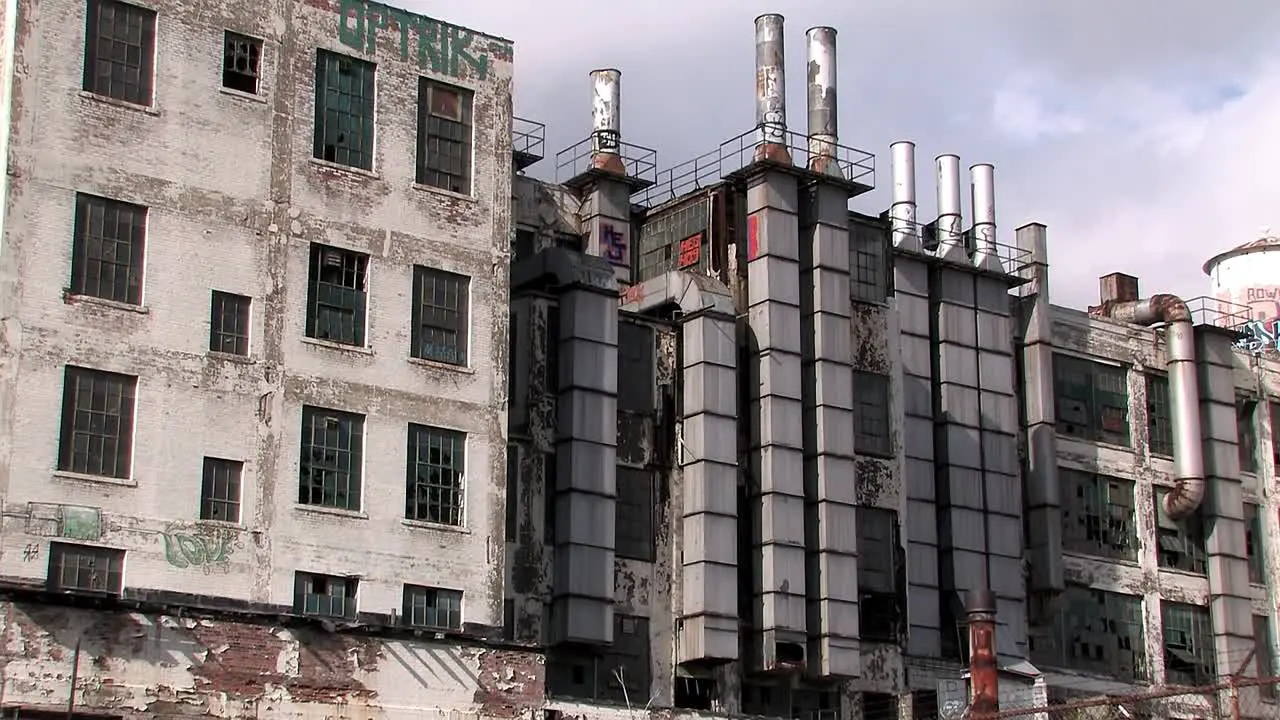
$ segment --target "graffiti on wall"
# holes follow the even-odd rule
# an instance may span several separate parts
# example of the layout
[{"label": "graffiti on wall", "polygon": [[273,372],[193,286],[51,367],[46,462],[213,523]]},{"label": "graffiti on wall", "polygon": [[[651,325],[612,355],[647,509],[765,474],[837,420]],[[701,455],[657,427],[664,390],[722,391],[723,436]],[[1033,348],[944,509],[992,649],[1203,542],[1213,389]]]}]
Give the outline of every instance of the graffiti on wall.
[{"label": "graffiti on wall", "polygon": [[338,31],[340,42],[362,53],[375,53],[380,33],[402,60],[414,60],[420,68],[454,78],[473,77],[482,81],[487,78],[491,61],[512,61],[514,49],[509,42],[479,35],[467,29],[369,0],[339,0]]},{"label": "graffiti on wall", "polygon": [[677,269],[683,270],[697,265],[700,260],[703,238],[703,233],[700,232],[681,241],[679,251]]},{"label": "graffiti on wall", "polygon": [[188,528],[171,527],[161,534],[166,560],[172,567],[180,569],[198,569],[211,572],[229,563],[231,557],[240,544],[232,531],[225,529],[210,529],[192,530]]},{"label": "graffiti on wall", "polygon": [[1259,321],[1274,321],[1280,318],[1280,288],[1273,286],[1265,286],[1263,287],[1252,287],[1245,290],[1245,303],[1249,308],[1250,320]]},{"label": "graffiti on wall", "polygon": [[101,540],[103,533],[103,524],[100,510],[95,507],[78,506],[46,503],[27,503],[26,531],[29,535],[45,537],[57,537],[71,540],[92,541]]},{"label": "graffiti on wall", "polygon": [[607,223],[599,226],[599,237],[600,255],[610,263],[616,265],[629,266],[629,239],[626,227],[619,229],[613,225]]}]

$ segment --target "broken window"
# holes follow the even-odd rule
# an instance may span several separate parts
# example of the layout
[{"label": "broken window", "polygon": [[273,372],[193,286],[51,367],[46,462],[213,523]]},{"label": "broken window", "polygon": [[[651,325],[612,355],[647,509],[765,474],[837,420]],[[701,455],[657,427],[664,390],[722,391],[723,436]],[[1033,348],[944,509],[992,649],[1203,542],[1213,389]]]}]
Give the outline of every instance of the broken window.
[{"label": "broken window", "polygon": [[521,484],[520,479],[520,449],[518,445],[511,444],[507,445],[507,467],[505,517],[505,533],[507,543],[514,542],[518,531],[519,509],[520,504],[519,497]]},{"label": "broken window", "polygon": [[1129,441],[1127,372],[1123,367],[1104,364],[1071,356],[1056,354],[1054,360],[1057,424],[1057,432],[1068,436],[1129,446]]},{"label": "broken window", "polygon": [[361,506],[361,487],[364,417],[356,414],[318,407],[304,406],[302,410],[302,439],[300,457],[299,503],[359,512]]},{"label": "broken window", "polygon": [[888,289],[888,236],[883,227],[855,221],[850,223],[849,229],[851,256],[852,286],[852,296],[854,300],[877,303],[883,303],[889,294]]},{"label": "broken window", "polygon": [[[772,685],[757,681],[742,683],[741,698],[741,707],[744,714],[803,720],[835,720],[838,715],[840,705],[839,692],[813,687],[793,687],[787,684]],[[867,720],[872,720],[871,716],[867,715]]]},{"label": "broken window", "polygon": [[1173,453],[1173,438],[1169,384],[1167,376],[1147,374],[1146,385],[1148,416],[1148,446],[1151,454],[1171,457]]},{"label": "broken window", "polygon": [[654,489],[654,473],[648,470],[619,466],[617,470],[617,497],[615,503],[615,552],[617,557],[653,562],[655,554],[654,511],[655,506]]},{"label": "broken window", "polygon": [[1169,493],[1169,489],[1157,489],[1155,493],[1155,509],[1157,525],[1157,558],[1159,567],[1201,574],[1206,573],[1206,556],[1203,523],[1200,513],[1193,513],[1179,521],[1169,520],[1165,513],[1164,500]]},{"label": "broken window", "polygon": [[420,628],[448,630],[459,630],[462,626],[461,608],[463,593],[457,590],[411,585],[406,584],[404,588],[403,618],[408,625]]},{"label": "broken window", "polygon": [[310,270],[305,333],[307,337],[348,345],[363,347],[365,343],[368,255],[361,253],[313,243],[310,252]]},{"label": "broken window", "polygon": [[142,292],[147,209],[139,205],[77,192],[73,239],[70,293],[134,305],[141,305]]},{"label": "broken window", "polygon": [[64,370],[63,402],[59,443],[58,470],[66,472],[122,479],[130,477],[137,377],[69,365]]},{"label": "broken window", "polygon": [[1246,536],[1246,551],[1250,583],[1265,584],[1265,567],[1261,518],[1258,505],[1251,503],[1244,503],[1244,520]]},{"label": "broken window", "polygon": [[1245,397],[1237,397],[1236,404],[1238,445],[1240,472],[1254,474],[1258,473],[1257,445],[1257,433],[1254,418],[1258,403],[1256,399]]},{"label": "broken window", "polygon": [[468,361],[469,327],[469,277],[422,266],[414,266],[414,295],[412,335],[412,357],[453,365],[466,366]]},{"label": "broken window", "polygon": [[892,456],[892,448],[890,428],[890,380],[888,375],[862,371],[854,371],[855,411],[856,415],[855,436],[855,450],[861,455]]},{"label": "broken window", "polygon": [[[865,720],[896,720],[900,717],[898,696],[886,693],[862,692],[862,715]],[[840,716],[839,712],[835,710],[808,716],[814,720],[837,720]]]},{"label": "broken window", "polygon": [[1161,600],[1163,636],[1166,670],[1166,685],[1201,686],[1213,682],[1216,677],[1216,662],[1209,608]]},{"label": "broken window", "polygon": [[1031,648],[1033,661],[1039,664],[1106,675],[1123,681],[1139,681],[1147,678],[1142,598],[1069,584],[1062,596],[1050,628],[1044,633],[1033,634]]},{"label": "broken window", "polygon": [[224,35],[224,61],[222,81],[222,87],[250,94],[258,94],[259,90],[263,40],[232,32],[227,30]]},{"label": "broken window", "polygon": [[122,590],[122,574],[125,551],[111,548],[80,545],[56,541],[49,544],[49,562],[46,585],[50,591],[74,591],[119,595]]},{"label": "broken window", "polygon": [[472,91],[419,78],[416,183],[438,188],[465,195],[471,195],[472,141],[472,115],[473,95]]},{"label": "broken window", "polygon": [[209,347],[210,351],[242,356],[249,355],[249,346],[251,298],[245,296],[212,290]]},{"label": "broken window", "polygon": [[614,642],[601,655],[592,655],[567,648],[553,648],[548,651],[547,666],[547,693],[552,696],[626,704],[636,708],[650,705],[651,657],[648,618],[637,616],[614,614]]},{"label": "broken window", "polygon": [[356,602],[357,580],[353,578],[340,577],[303,572],[295,572],[294,609],[295,614],[353,620],[356,616]]},{"label": "broken window", "polygon": [[235,523],[239,523],[241,512],[241,490],[243,463],[238,461],[209,457],[204,457],[203,470],[200,519]]},{"label": "broken window", "polygon": [[696,236],[697,242],[690,242],[690,249],[694,246],[698,247],[696,260],[691,253],[686,253],[685,260],[688,264],[684,269],[694,272],[702,272],[710,266],[703,251],[704,244],[702,238],[708,230],[711,212],[711,202],[708,196],[704,195],[649,217],[636,232],[632,242],[638,250],[637,265],[638,273],[637,282],[642,282],[679,268],[682,247],[686,240],[693,241]]},{"label": "broken window", "polygon": [[317,50],[315,81],[315,119],[313,156],[318,159],[364,170],[373,170],[375,86],[376,64],[324,50]]},{"label": "broken window", "polygon": [[1133,481],[1061,468],[1060,473],[1066,492],[1064,507],[1064,546],[1066,550],[1107,558],[1137,561],[1138,541],[1135,525],[1134,500],[1135,485]]},{"label": "broken window", "polygon": [[422,425],[410,424],[408,453],[409,461],[406,518],[414,520],[453,526],[462,525],[464,501],[465,451],[465,433]]},{"label": "broken window", "polygon": [[114,0],[87,0],[83,89],[94,94],[138,105],[150,106],[153,100],[156,12],[153,10]]},{"label": "broken window", "polygon": [[898,595],[899,545],[898,514],[893,511],[871,507],[858,507],[856,511],[860,628],[864,639],[896,642],[899,638],[900,610],[905,600]]},{"label": "broken window", "polygon": [[[1254,615],[1253,620],[1253,627],[1255,647],[1256,676],[1260,678],[1268,678],[1275,677],[1276,669],[1276,646],[1272,638],[1270,617],[1266,615]],[[1258,686],[1261,697],[1266,700],[1274,701],[1276,694],[1276,685],[1268,683]]]}]

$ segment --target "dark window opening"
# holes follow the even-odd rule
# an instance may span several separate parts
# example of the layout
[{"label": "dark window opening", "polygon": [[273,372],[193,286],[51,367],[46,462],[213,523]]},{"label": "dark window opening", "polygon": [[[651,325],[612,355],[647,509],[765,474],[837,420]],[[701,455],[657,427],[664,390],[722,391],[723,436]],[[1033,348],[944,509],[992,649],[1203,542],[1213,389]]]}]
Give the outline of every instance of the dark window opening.
[{"label": "dark window opening", "polygon": [[52,591],[100,593],[119,596],[122,590],[122,576],[125,551],[109,548],[80,545],[62,542],[51,542],[49,548],[49,562],[46,585]]},{"label": "dark window opening", "polygon": [[[757,680],[742,683],[741,694],[741,707],[744,714],[803,720],[838,720],[840,707],[839,692],[815,687],[793,687],[785,684],[773,685]],[[874,716],[867,714],[866,719],[872,720]]]},{"label": "dark window opening", "polygon": [[468,363],[469,277],[422,266],[414,266],[414,296],[412,338],[412,357],[464,367]]},{"label": "dark window opening", "polygon": [[520,447],[511,443],[507,448],[507,463],[505,521],[505,527],[506,543],[515,542],[518,531],[518,526],[520,503],[520,491],[522,484],[520,478]]},{"label": "dark window opening", "polygon": [[1280,403],[1272,402],[1268,405],[1271,419],[1272,455],[1274,469],[1280,470]]},{"label": "dark window opening", "polygon": [[63,403],[59,444],[58,470],[66,472],[123,479],[131,475],[132,445],[137,377],[73,366],[66,366],[64,373]]},{"label": "dark window opening", "polygon": [[615,552],[617,557],[652,562],[655,558],[654,510],[655,506],[654,475],[652,471],[619,466],[617,470],[617,497],[615,503]]},{"label": "dark window opening", "polygon": [[353,346],[363,347],[365,343],[368,255],[313,243],[311,247],[305,336]]},{"label": "dark window opening", "polygon": [[510,642],[516,639],[515,601],[511,599],[506,599],[503,603],[503,639]]},{"label": "dark window opening", "polygon": [[364,170],[373,170],[375,85],[376,64],[323,50],[318,50],[315,83],[315,120],[313,156],[318,159]]},{"label": "dark window opening", "polygon": [[939,716],[938,707],[938,695],[936,691],[924,690],[911,691],[912,710],[913,720],[938,720]]},{"label": "dark window opening", "polygon": [[1049,666],[1096,673],[1127,681],[1141,681],[1147,678],[1142,601],[1140,597],[1121,594],[1072,585],[1064,593],[1050,626],[1031,633],[1031,650],[1034,661]]},{"label": "dark window opening", "polygon": [[361,505],[361,487],[364,417],[356,414],[323,408],[306,406],[302,411],[302,439],[300,457],[299,503],[359,512]]},{"label": "dark window opening", "polygon": [[674,681],[674,703],[676,708],[708,711],[712,710],[719,697],[719,690],[717,682],[713,677],[700,675],[695,676],[682,669],[677,669]]},{"label": "dark window opening", "polygon": [[1244,503],[1244,520],[1246,535],[1246,553],[1250,582],[1256,584],[1265,584],[1265,560],[1261,516],[1258,505],[1250,503]]},{"label": "dark window opening", "polygon": [[151,106],[153,98],[156,12],[152,10],[113,0],[90,0],[87,2],[83,89],[95,94],[138,105]]},{"label": "dark window opening", "polygon": [[560,310],[558,305],[546,305],[545,350],[545,368],[544,389],[545,393],[554,396],[558,394],[559,388],[560,327]]},{"label": "dark window opening", "polygon": [[1170,393],[1167,376],[1148,374],[1146,378],[1147,406],[1148,410],[1148,446],[1151,454],[1169,457],[1173,455],[1173,438]]},{"label": "dark window opening", "polygon": [[263,40],[228,31],[224,34],[224,59],[222,81],[223,87],[249,94],[258,94],[259,91]]},{"label": "dark window opening", "polygon": [[1213,631],[1208,608],[1163,601],[1161,605],[1167,685],[1203,686],[1212,683],[1216,678],[1216,656],[1213,644]]},{"label": "dark window opening", "polygon": [[[1260,678],[1275,678],[1276,666],[1276,646],[1272,638],[1271,624],[1270,617],[1265,615],[1254,615],[1253,620],[1253,628],[1255,645],[1256,675]],[[1266,701],[1274,701],[1276,696],[1276,685],[1269,683],[1258,686],[1260,696]]]},{"label": "dark window opening", "polygon": [[556,543],[557,469],[556,454],[554,450],[542,456],[544,516],[544,541],[553,545]]},{"label": "dark window opening", "polygon": [[471,91],[430,81],[424,77],[419,80],[417,160],[416,181],[420,184],[438,188],[465,195],[471,194],[472,137],[472,113],[473,95]]},{"label": "dark window opening", "polygon": [[1054,355],[1054,368],[1057,420],[1057,432],[1067,436],[1128,446],[1130,442],[1129,432],[1127,371],[1124,367],[1108,365],[1065,355]]},{"label": "dark window opening", "polygon": [[251,297],[216,291],[212,291],[209,347],[210,351],[242,356],[247,356],[249,352]]},{"label": "dark window opening", "polygon": [[463,595],[461,591],[411,585],[405,585],[403,615],[404,621],[410,626],[422,628],[448,630],[459,630],[462,626],[461,608]]},{"label": "dark window opening", "polygon": [[862,693],[863,709],[862,713],[864,720],[896,720],[899,716],[899,707],[898,698],[892,694],[865,692]]},{"label": "dark window opening", "polygon": [[1258,404],[1255,399],[1244,397],[1237,397],[1237,420],[1238,448],[1240,469],[1242,473],[1256,474],[1258,470],[1258,459],[1257,455],[1258,443],[1256,425],[1254,419]]},{"label": "dark window opening", "polygon": [[414,424],[409,424],[409,458],[406,515],[407,519],[460,527],[462,523],[464,504],[465,448],[466,435],[456,431]]},{"label": "dark window opening", "polygon": [[891,423],[890,417],[890,378],[886,375],[862,371],[854,371],[855,412],[855,449],[858,454],[886,457],[892,457]]},{"label": "dark window opening", "polygon": [[547,666],[547,693],[553,697],[562,697],[629,705],[636,708],[648,706],[651,700],[651,657],[648,619],[644,617],[614,614],[614,643],[597,656],[563,649],[553,649],[548,652]]},{"label": "dark window opening", "polygon": [[1066,492],[1064,507],[1064,545],[1067,550],[1100,557],[1136,561],[1139,546],[1135,527],[1134,502],[1135,485],[1132,481],[1062,468],[1059,472]]},{"label": "dark window opening", "polygon": [[141,305],[147,212],[143,206],[77,192],[71,267],[70,293],[134,305]]},{"label": "dark window opening", "polygon": [[1179,521],[1169,520],[1164,511],[1164,499],[1169,494],[1169,489],[1158,489],[1155,493],[1155,509],[1157,525],[1157,558],[1159,567],[1201,574],[1206,573],[1206,561],[1205,536],[1202,517],[1199,513],[1194,513]]},{"label": "dark window opening", "polygon": [[618,348],[618,414],[626,413],[647,414],[655,410],[655,333],[652,327],[638,323],[622,321],[619,325]]},{"label": "dark window opening", "polygon": [[238,461],[206,457],[203,464],[203,473],[201,499],[201,519],[235,523],[240,522],[241,508],[241,491],[243,468],[243,463]]},{"label": "dark window opening", "polygon": [[854,300],[882,304],[889,295],[890,277],[887,259],[889,255],[889,238],[884,228],[854,221],[849,228],[851,256],[852,296]]},{"label": "dark window opening", "polygon": [[296,614],[353,620],[356,616],[356,601],[357,583],[356,579],[301,572],[295,572],[294,610]]},{"label": "dark window opening", "polygon": [[864,639],[891,642],[898,641],[902,617],[901,610],[906,600],[898,591],[898,581],[900,556],[898,520],[897,512],[871,507],[857,507],[859,612],[861,633]]}]

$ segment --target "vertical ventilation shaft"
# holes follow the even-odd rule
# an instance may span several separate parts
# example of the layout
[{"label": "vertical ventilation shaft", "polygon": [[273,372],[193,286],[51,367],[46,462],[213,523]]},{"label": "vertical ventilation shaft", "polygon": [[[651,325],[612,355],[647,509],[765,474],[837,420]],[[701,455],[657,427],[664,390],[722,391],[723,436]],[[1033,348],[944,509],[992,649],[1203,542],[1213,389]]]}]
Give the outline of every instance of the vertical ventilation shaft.
[{"label": "vertical ventilation shaft", "polygon": [[952,154],[943,154],[935,159],[937,183],[937,216],[936,223],[937,241],[936,256],[941,259],[957,262],[964,262],[967,258],[962,229],[962,213],[960,175],[960,158]]},{"label": "vertical ventilation shaft", "polygon": [[909,252],[918,252],[922,250],[919,224],[917,218],[917,206],[915,164],[915,144],[909,141],[899,141],[890,145],[892,185],[892,205],[890,210],[892,243],[894,248]]},{"label": "vertical ventilation shaft", "polygon": [[994,178],[994,167],[989,164],[977,164],[970,167],[971,183],[971,208],[973,219],[974,253],[973,262],[976,267],[989,272],[1005,272],[997,251]]},{"label": "vertical ventilation shaft", "polygon": [[785,92],[783,16],[776,14],[764,14],[755,19],[756,37],[756,121],[761,141],[756,150],[754,160],[758,162],[765,160],[787,164],[792,162],[788,148]]},{"label": "vertical ventilation shaft", "polygon": [[625,174],[625,168],[620,156],[620,132],[621,72],[616,69],[598,69],[590,73],[592,84],[592,133],[591,137],[592,167],[618,174]]}]

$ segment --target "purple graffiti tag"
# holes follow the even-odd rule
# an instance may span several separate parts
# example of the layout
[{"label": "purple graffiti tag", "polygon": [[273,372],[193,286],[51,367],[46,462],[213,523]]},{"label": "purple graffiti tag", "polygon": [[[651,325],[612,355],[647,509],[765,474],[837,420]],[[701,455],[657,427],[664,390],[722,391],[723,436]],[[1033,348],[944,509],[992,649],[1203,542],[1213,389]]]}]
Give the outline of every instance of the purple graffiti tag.
[{"label": "purple graffiti tag", "polygon": [[624,233],[616,229],[612,225],[606,224],[600,227],[600,241],[603,252],[603,257],[612,264],[624,265],[628,264],[628,242]]}]

